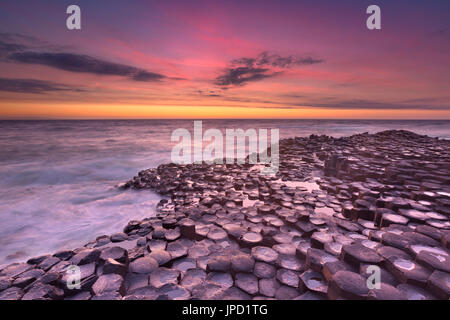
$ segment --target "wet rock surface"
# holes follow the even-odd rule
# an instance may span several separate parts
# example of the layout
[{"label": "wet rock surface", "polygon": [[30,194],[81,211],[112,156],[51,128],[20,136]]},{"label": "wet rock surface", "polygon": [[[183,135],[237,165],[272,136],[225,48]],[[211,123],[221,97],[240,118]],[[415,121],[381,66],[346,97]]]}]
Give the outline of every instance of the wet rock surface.
[{"label": "wet rock surface", "polygon": [[[26,263],[16,263],[0,269],[0,299],[66,299],[70,300],[161,299],[392,299],[450,299],[450,142],[403,131],[386,131],[375,134],[361,134],[340,138],[313,135],[309,137],[280,140],[280,168],[274,177],[261,174],[261,165],[241,164],[198,164],[184,165],[168,164],[142,171],[123,186],[128,188],[153,190],[166,197],[157,205],[157,215],[140,221],[130,221],[120,233],[99,237],[80,248],[29,259]],[[379,289],[368,288],[367,281],[371,264],[381,267],[381,285]]]}]

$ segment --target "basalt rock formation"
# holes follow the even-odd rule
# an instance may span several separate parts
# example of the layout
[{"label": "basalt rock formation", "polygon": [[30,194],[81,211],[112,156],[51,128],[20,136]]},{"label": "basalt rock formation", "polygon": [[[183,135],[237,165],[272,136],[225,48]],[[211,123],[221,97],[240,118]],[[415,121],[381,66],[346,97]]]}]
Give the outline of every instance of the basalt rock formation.
[{"label": "basalt rock formation", "polygon": [[[243,164],[199,164],[183,165],[167,164],[144,171],[121,187],[149,189],[167,197],[158,204],[156,215],[140,221],[130,221],[122,233],[100,237],[83,247],[31,259],[26,262],[9,265],[0,271],[0,299],[305,299],[450,299],[450,141],[421,136],[407,131],[386,131],[375,134],[361,134],[340,138],[313,135],[309,137],[280,140],[280,168],[275,176],[261,175],[259,165]],[[381,283],[376,287],[369,286],[374,270],[379,270]],[[79,267],[78,278],[66,270],[73,265]]]}]

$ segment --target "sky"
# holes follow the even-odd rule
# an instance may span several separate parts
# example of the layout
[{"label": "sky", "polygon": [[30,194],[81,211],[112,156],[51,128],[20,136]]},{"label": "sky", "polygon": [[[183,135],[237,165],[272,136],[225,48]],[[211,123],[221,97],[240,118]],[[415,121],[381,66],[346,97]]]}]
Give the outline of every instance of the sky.
[{"label": "sky", "polygon": [[[0,119],[216,118],[411,119],[450,119],[450,0],[369,0],[309,0],[244,1],[224,0],[191,1],[105,0],[68,1],[62,0],[1,0],[0,5]],[[374,4],[381,8],[381,30],[370,30],[366,28],[367,7]],[[77,4],[81,10],[81,30],[67,30],[67,6]]]}]

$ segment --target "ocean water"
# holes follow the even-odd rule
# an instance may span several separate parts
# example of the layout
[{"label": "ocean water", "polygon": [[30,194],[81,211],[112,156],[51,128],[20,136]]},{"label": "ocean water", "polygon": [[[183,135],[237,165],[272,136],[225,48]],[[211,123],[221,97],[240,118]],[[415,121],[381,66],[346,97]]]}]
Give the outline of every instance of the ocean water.
[{"label": "ocean water", "polygon": [[[175,142],[170,141],[172,131],[178,128],[185,128],[193,132],[193,120],[120,120],[56,121],[0,121],[0,266],[63,249],[76,248],[101,235],[120,232],[129,220],[140,219],[154,215],[156,205],[161,197],[150,191],[119,190],[114,186],[133,177],[141,170],[170,161],[171,150]],[[211,128],[221,129],[276,128],[280,130],[280,138],[325,134],[337,137],[366,132],[372,133],[389,129],[405,129],[421,134],[450,139],[450,121],[298,120],[205,120],[203,124],[204,129]]]}]

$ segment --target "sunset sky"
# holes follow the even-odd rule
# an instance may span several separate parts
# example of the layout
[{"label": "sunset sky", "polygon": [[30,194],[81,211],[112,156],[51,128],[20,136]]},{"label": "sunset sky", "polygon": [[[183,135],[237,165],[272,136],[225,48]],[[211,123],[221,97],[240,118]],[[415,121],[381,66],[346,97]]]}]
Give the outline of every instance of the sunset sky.
[{"label": "sunset sky", "polygon": [[[387,1],[343,0],[241,1],[225,0],[142,1],[134,0],[107,1],[1,0],[0,5],[0,119],[69,118],[281,118],[450,119],[450,0],[393,0]],[[75,3],[81,7],[82,30],[69,31],[66,27],[66,7]],[[366,25],[366,7],[375,3],[381,7],[382,30],[367,30]]]}]

